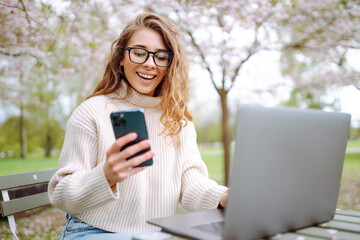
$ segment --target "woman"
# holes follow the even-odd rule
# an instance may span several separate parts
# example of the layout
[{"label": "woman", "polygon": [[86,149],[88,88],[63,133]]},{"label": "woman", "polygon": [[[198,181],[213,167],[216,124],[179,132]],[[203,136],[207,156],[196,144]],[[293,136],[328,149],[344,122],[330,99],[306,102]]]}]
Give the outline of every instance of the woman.
[{"label": "woman", "polygon": [[[65,138],[59,161],[59,169],[49,183],[49,197],[53,205],[67,212],[67,225],[62,234],[62,239],[70,239],[81,236],[97,236],[96,239],[100,239],[101,234],[121,233],[125,236],[140,232],[153,231],[158,229],[146,223],[147,219],[163,217],[176,214],[178,203],[188,210],[212,209],[226,204],[227,196],[227,188],[209,179],[206,166],[202,160],[197,147],[196,134],[189,110],[186,105],[189,98],[188,79],[188,64],[175,27],[169,20],[151,13],[145,13],[138,16],[135,21],[129,23],[120,36],[112,45],[111,55],[102,80],[91,95],[72,114],[67,124]],[[136,133],[131,133],[115,140],[109,113],[119,110],[137,109],[141,107],[144,111],[149,138],[121,151],[122,147],[136,138]],[[130,160],[124,160],[141,150],[151,146],[151,150]],[[153,157],[153,165],[148,167],[134,167]]]}]

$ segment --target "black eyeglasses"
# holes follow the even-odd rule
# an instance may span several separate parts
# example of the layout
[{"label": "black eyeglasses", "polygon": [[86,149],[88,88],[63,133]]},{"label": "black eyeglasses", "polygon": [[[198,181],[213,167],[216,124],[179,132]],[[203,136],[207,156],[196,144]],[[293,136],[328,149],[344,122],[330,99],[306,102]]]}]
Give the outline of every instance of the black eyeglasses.
[{"label": "black eyeglasses", "polygon": [[167,67],[171,64],[172,56],[173,56],[171,52],[165,51],[159,51],[155,52],[147,51],[146,49],[135,47],[129,47],[124,49],[124,50],[128,50],[129,54],[129,58],[131,62],[138,64],[142,64],[146,62],[149,58],[149,54],[153,54],[153,60],[156,65],[160,67]]}]

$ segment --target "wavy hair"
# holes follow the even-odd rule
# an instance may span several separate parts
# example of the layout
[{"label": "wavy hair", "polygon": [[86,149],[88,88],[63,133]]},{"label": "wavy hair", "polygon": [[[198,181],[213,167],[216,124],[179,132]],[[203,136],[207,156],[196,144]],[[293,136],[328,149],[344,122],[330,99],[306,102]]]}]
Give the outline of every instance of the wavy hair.
[{"label": "wavy hair", "polygon": [[[98,84],[94,91],[88,98],[96,96],[109,94],[117,90],[120,86],[121,81],[124,81],[131,87],[125,77],[123,70],[120,66],[120,63],[123,59],[125,55],[124,49],[127,45],[134,32],[143,28],[148,28],[156,31],[161,35],[167,48],[173,53],[173,58],[171,63],[164,78],[155,90],[155,96],[161,97],[161,103],[162,115],[160,120],[165,128],[160,134],[165,134],[165,141],[168,136],[171,140],[170,145],[180,145],[180,141],[178,136],[184,126],[193,119],[187,107],[187,103],[190,96],[188,77],[189,68],[188,61],[183,48],[180,42],[179,34],[175,26],[172,22],[165,18],[153,13],[144,13],[137,16],[136,19],[128,24],[117,39],[112,43],[111,48],[110,58],[106,66],[102,80]],[[129,95],[131,90],[129,87],[128,92]]]}]

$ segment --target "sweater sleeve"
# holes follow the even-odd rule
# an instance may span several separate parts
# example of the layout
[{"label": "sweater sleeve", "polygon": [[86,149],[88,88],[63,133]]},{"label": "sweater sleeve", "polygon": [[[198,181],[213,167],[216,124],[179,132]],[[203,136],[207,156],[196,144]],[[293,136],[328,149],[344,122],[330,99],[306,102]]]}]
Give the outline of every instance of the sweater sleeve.
[{"label": "sweater sleeve", "polygon": [[59,161],[58,170],[50,181],[48,189],[50,202],[55,206],[69,213],[76,213],[88,211],[104,205],[119,197],[117,191],[113,192],[109,186],[103,171],[103,162],[97,165],[98,159],[98,143],[96,131],[96,124],[92,121],[90,117],[78,110],[73,113],[67,124],[64,142]]},{"label": "sweater sleeve", "polygon": [[188,126],[185,127],[182,132],[181,143],[182,144],[180,156],[183,157],[182,180],[180,200],[185,209],[192,211],[196,210],[213,209],[217,208],[221,198],[222,194],[226,191],[227,187],[219,185],[214,181],[208,178],[208,172],[205,164],[201,157],[199,150],[197,146],[195,129],[193,123],[188,123]]}]

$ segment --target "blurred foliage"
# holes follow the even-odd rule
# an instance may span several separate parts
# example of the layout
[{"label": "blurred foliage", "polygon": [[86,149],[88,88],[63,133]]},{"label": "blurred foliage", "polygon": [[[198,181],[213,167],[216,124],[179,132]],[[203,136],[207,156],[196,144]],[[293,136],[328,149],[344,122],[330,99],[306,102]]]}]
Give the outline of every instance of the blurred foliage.
[{"label": "blurred foliage", "polygon": [[360,127],[356,128],[351,128],[350,131],[350,138],[353,139],[360,139]]},{"label": "blurred foliage", "polygon": [[[200,143],[208,143],[221,142],[222,140],[222,126],[220,120],[214,119],[209,122],[205,123],[202,121],[197,120],[195,117],[194,122],[197,133],[197,142]],[[234,141],[235,131],[235,125],[232,123],[230,123],[230,139]]]},{"label": "blurred foliage", "polygon": [[[47,138],[48,130],[51,129],[51,150],[58,150],[61,148],[64,136],[64,131],[60,123],[56,120],[52,119],[47,122],[46,125],[40,123],[37,118],[25,118],[25,126],[27,147],[27,151],[30,156],[33,155],[38,156],[45,155],[47,145],[49,141]],[[2,157],[20,157],[20,136],[19,121],[19,117],[11,117],[4,122],[0,127],[0,153],[4,153]]]},{"label": "blurred foliage", "polygon": [[333,99],[329,102],[328,100],[324,99],[324,94],[315,94],[307,90],[303,89],[296,89],[291,92],[289,99],[286,101],[281,103],[281,105],[285,106],[302,108],[321,109],[327,109],[325,108],[331,109],[335,111],[339,111],[340,109],[340,104],[339,99]]}]

